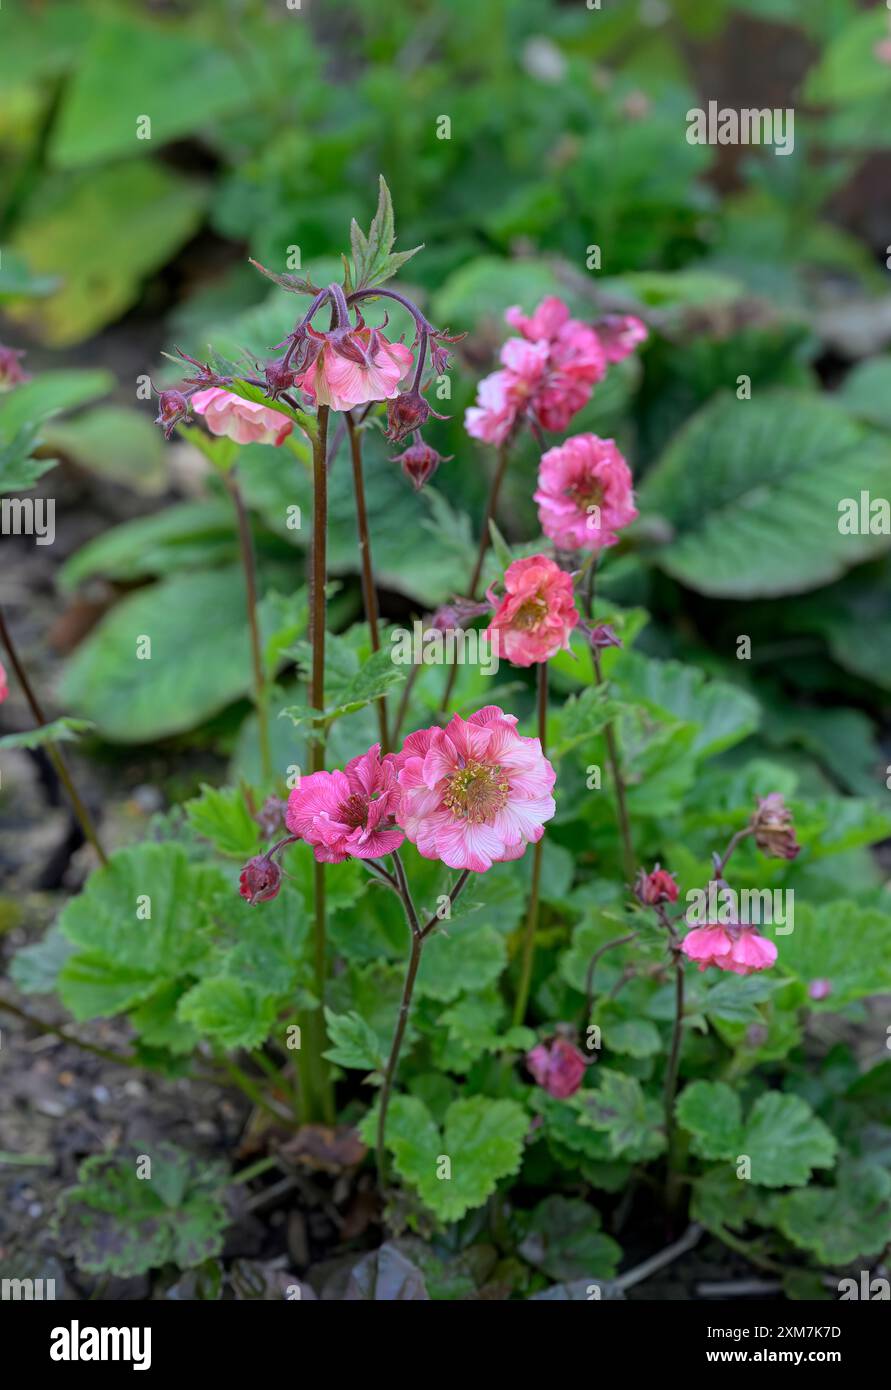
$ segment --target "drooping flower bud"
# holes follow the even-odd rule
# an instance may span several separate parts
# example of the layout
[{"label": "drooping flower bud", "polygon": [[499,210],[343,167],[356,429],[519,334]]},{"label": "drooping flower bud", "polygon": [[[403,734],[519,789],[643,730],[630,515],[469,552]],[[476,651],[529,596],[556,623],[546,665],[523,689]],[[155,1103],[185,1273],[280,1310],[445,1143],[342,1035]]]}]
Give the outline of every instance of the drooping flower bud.
[{"label": "drooping flower bud", "polygon": [[660,868],[658,864],[649,874],[640,869],[635,886],[635,895],[643,905],[652,906],[665,902],[675,902],[678,898],[678,886],[670,873]]},{"label": "drooping flower bud", "polygon": [[600,624],[589,631],[589,641],[592,648],[599,651],[610,647],[622,648],[623,643],[608,624]]},{"label": "drooping flower bud", "polygon": [[401,455],[390,460],[401,464],[403,473],[411,482],[416,491],[421,489],[435,473],[441,463],[449,461],[452,456],[444,458],[433,447],[418,439]]},{"label": "drooping flower bud", "polygon": [[435,610],[427,625],[432,630],[443,632],[451,631],[465,626],[476,618],[489,613],[490,607],[489,603],[457,598]]},{"label": "drooping flower bud", "polygon": [[417,389],[401,393],[389,401],[387,407],[387,438],[393,443],[399,443],[415,430],[419,429],[425,424],[431,413],[431,408]]},{"label": "drooping flower bud", "polygon": [[281,886],[282,872],[277,863],[268,855],[257,855],[250,859],[241,871],[239,887],[240,895],[252,905],[275,898],[278,894]]},{"label": "drooping flower bud", "polygon": [[154,422],[162,427],[166,438],[170,439],[176,426],[182,419],[187,418],[190,412],[189,401],[183,393],[175,389],[171,389],[160,392],[159,397],[159,413]]},{"label": "drooping flower bud", "polygon": [[291,390],[295,385],[296,373],[292,366],[284,366],[284,359],[279,359],[266,363],[264,373],[267,389],[267,394],[271,400],[275,400],[284,393]]},{"label": "drooping flower bud", "polygon": [[540,1043],[526,1054],[526,1065],[536,1082],[552,1096],[558,1099],[564,1099],[573,1095],[581,1085],[587,1065],[586,1059],[576,1046],[567,1040],[559,1037],[548,1043]]},{"label": "drooping flower bud", "polygon": [[23,350],[18,350],[6,347],[0,344],[0,392],[8,391],[19,385],[31,380],[31,376],[23,370],[20,364],[20,360],[25,354]]},{"label": "drooping flower bud", "polygon": [[758,808],[750,822],[758,848],[770,857],[793,860],[801,850],[796,839],[792,813],[779,793],[772,793],[764,798],[758,798]]}]

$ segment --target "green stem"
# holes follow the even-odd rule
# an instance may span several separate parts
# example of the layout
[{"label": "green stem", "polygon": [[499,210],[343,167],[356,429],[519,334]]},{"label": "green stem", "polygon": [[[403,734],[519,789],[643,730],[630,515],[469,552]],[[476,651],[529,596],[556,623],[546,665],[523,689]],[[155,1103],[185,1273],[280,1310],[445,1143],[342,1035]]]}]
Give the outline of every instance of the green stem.
[{"label": "green stem", "polygon": [[267,688],[259,627],[255,553],[250,522],[234,468],[223,476],[235,509],[241,559],[246,588],[247,608],[254,681],[255,703],[258,725],[263,784],[268,786],[272,779]]},{"label": "green stem", "polygon": [[[607,753],[617,804],[617,816],[621,838],[624,870],[628,887],[633,886],[636,864],[625,785],[621,767],[621,761],[613,721],[609,721],[604,730]],[[594,589],[598,555],[596,550],[583,567],[584,583],[584,610],[588,622],[592,622],[594,602]],[[603,686],[604,682],[599,650],[592,646],[592,661],[597,687]]]},{"label": "green stem", "polygon": [[256,1106],[272,1116],[278,1121],[287,1124],[291,1124],[291,1116],[268,1099],[258,1084],[230,1059],[221,1054],[217,1059],[232,1083],[246,1095]]},{"label": "green stem", "polygon": [[[86,839],[92,846],[101,864],[106,867],[109,861],[100,841],[92,818],[77,790],[65,760],[55,743],[49,742],[43,745],[59,779],[67,794],[76,818]],[[0,608],[0,636],[34,719],[38,727],[45,727],[48,722],[17,651],[3,613]]]},{"label": "green stem", "polygon": [[669,1211],[674,1211],[678,1202],[680,1183],[678,1143],[678,1131],[674,1111],[679,1071],[684,1021],[684,970],[682,958],[678,952],[675,962],[675,1014],[669,1058],[665,1081],[664,1101],[667,1144],[667,1175],[666,1200]]},{"label": "green stem", "polygon": [[[526,1012],[531,986],[533,966],[535,937],[538,925],[540,880],[544,835],[534,844],[531,887],[522,948],[520,980],[516,997],[513,1018],[514,1027],[522,1024]],[[547,661],[537,664],[537,694],[538,732],[542,753],[546,753],[546,731],[548,690]]]},{"label": "green stem", "polygon": [[[373,652],[380,651],[378,602],[373,572],[370,537],[366,505],[362,457],[361,433],[348,410],[344,417],[349,431],[361,566],[361,578],[364,608]],[[386,696],[382,695],[375,702],[379,727],[382,753],[387,754],[390,749],[388,729]]]}]

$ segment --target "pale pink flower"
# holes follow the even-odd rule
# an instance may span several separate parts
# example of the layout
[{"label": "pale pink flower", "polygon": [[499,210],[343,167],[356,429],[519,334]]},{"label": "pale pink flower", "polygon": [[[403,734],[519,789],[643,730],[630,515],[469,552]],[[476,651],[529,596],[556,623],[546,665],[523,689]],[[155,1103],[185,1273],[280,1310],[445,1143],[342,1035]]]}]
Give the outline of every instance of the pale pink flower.
[{"label": "pale pink flower", "polygon": [[598,549],[614,545],[618,540],[617,530],[634,520],[639,515],[634,505],[631,474],[626,462],[613,441],[590,434],[573,435],[561,445],[547,451],[541,458],[535,499],[539,506],[539,516],[543,531],[561,549]]},{"label": "pale pink flower", "polygon": [[741,975],[747,975],[773,966],[777,956],[777,949],[774,943],[761,936],[753,926],[738,924],[726,925],[708,925],[691,930],[682,941],[681,950],[690,959],[698,962],[700,971],[711,965]]},{"label": "pale pink flower", "polygon": [[881,62],[887,65],[891,65],[891,37],[887,37],[877,42],[874,46],[873,52],[876,58]]},{"label": "pale pink flower", "polygon": [[410,735],[397,757],[402,799],[396,819],[424,857],[441,860],[452,868],[486,872],[494,863],[521,858],[528,843],[536,843],[542,836],[544,822],[552,817],[556,807],[551,793],[556,775],[537,738],[523,737],[516,732],[516,716],[506,715],[496,706],[486,706],[466,721],[455,714],[446,728],[432,727]]},{"label": "pale pink flower", "polygon": [[526,1065],[537,1083],[556,1099],[564,1099],[573,1095],[581,1085],[587,1065],[585,1058],[578,1048],[565,1039],[555,1038],[550,1044],[540,1043],[526,1054]]},{"label": "pale pink flower", "polygon": [[519,338],[511,338],[502,346],[500,358],[504,368],[479,381],[477,403],[466,411],[465,424],[469,435],[497,446],[505,442],[519,417],[537,401],[539,394],[544,388],[548,359],[547,343],[534,344]]},{"label": "pale pink flower", "polygon": [[546,661],[562,649],[568,649],[570,633],[577,623],[579,615],[574,605],[572,578],[546,556],[541,554],[513,561],[504,574],[504,596],[499,603],[491,589],[487,594],[496,611],[487,630],[497,655],[520,667]]},{"label": "pale pink flower", "polygon": [[400,798],[396,761],[393,755],[380,756],[380,744],[375,744],[367,752],[349,762],[343,771],[317,772],[302,778],[300,786],[290,793],[285,820],[291,833],[310,843],[318,862],[339,863],[349,857],[368,859],[391,853],[402,843],[404,836],[394,819]]},{"label": "pale pink flower", "polygon": [[641,320],[634,315],[607,315],[593,326],[609,364],[616,364],[636,350],[648,337],[648,330]]},{"label": "pale pink flower", "polygon": [[226,436],[243,445],[258,443],[280,446],[293,429],[293,422],[278,411],[258,403],[245,400],[229,391],[214,387],[195,393],[188,402],[196,413],[203,416],[210,432],[218,436]]},{"label": "pale pink flower", "polygon": [[297,383],[310,399],[340,412],[374,401],[391,400],[399,394],[399,384],[414,362],[414,353],[402,343],[389,341],[379,330],[362,327],[351,331],[341,342],[332,336],[311,334],[323,338],[319,351],[304,373],[297,378]]},{"label": "pale pink flower", "polygon": [[821,1001],[829,997],[832,992],[832,984],[830,980],[822,977],[811,981],[808,986],[808,996],[815,1001]]},{"label": "pale pink flower", "polygon": [[605,376],[609,361],[595,331],[587,325],[570,317],[568,307],[557,297],[551,296],[544,299],[531,316],[527,316],[516,306],[506,310],[506,321],[520,331],[525,339],[547,350],[547,369],[531,403],[532,412],[544,428],[558,432],[565,430],[571,419],[590,399],[592,387]]},{"label": "pale pink flower", "polygon": [[0,703],[6,700],[9,694],[8,682],[5,669],[0,662]]}]

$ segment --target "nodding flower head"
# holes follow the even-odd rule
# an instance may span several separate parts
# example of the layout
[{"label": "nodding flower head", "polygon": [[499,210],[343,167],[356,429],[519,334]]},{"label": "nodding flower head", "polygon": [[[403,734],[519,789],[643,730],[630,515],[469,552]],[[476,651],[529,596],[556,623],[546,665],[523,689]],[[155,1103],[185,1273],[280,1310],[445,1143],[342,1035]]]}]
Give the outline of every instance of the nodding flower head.
[{"label": "nodding flower head", "polygon": [[393,443],[399,443],[411,433],[421,428],[432,414],[437,419],[449,418],[434,411],[416,387],[407,392],[401,393],[388,402],[387,417],[387,437]]},{"label": "nodding flower head", "polygon": [[411,482],[417,492],[432,478],[441,463],[450,461],[452,456],[443,457],[431,446],[418,437],[414,443],[401,455],[390,460],[400,463],[404,474]]},{"label": "nodding flower head", "polygon": [[285,359],[276,359],[265,364],[264,375],[269,399],[275,400],[295,386],[296,372],[294,368],[285,364]]},{"label": "nodding flower head", "polygon": [[177,389],[169,389],[160,392],[158,397],[159,413],[154,422],[162,427],[166,438],[170,439],[177,424],[182,420],[189,417],[190,411],[190,405],[187,396]]},{"label": "nodding flower head", "polygon": [[337,327],[329,333],[320,334],[310,327],[308,331],[317,344],[318,349],[312,361],[296,382],[312,401],[339,411],[345,411],[371,402],[389,400],[397,396],[400,382],[415,361],[412,351],[401,342],[390,342],[379,329],[362,326],[354,328]]},{"label": "nodding flower head", "polygon": [[777,946],[762,935],[751,925],[731,923],[727,924],[711,924],[696,928],[687,933],[681,944],[681,950],[687,958],[698,963],[700,972],[711,966],[740,975],[748,975],[771,967],[777,959]]},{"label": "nodding flower head", "polygon": [[593,327],[609,363],[613,365],[628,356],[648,338],[648,331],[642,321],[634,315],[609,315],[595,323]]},{"label": "nodding flower head", "polygon": [[250,859],[241,871],[239,887],[240,895],[252,905],[275,898],[281,889],[282,870],[270,855],[257,855]]},{"label": "nodding flower head", "polygon": [[678,898],[678,886],[671,874],[660,868],[658,863],[650,873],[640,870],[634,887],[635,895],[643,905],[652,906],[666,902],[675,902]]},{"label": "nodding flower head", "polygon": [[766,855],[791,860],[799,854],[801,846],[797,843],[792,813],[779,793],[772,793],[763,798],[758,798],[758,807],[750,823],[754,832],[756,844]]},{"label": "nodding flower head", "polygon": [[0,343],[0,392],[8,391],[19,385],[31,380],[31,376],[23,370],[20,364],[20,360],[25,354],[23,350],[18,350],[4,346]]}]

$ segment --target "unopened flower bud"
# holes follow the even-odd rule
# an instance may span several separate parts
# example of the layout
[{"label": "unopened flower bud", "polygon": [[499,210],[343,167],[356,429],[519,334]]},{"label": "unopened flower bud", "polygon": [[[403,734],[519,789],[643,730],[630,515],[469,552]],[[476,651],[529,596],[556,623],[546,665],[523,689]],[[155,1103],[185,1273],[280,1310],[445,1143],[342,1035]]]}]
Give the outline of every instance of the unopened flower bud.
[{"label": "unopened flower bud", "polygon": [[810,998],[815,1001],[820,1001],[829,997],[832,992],[832,983],[827,979],[823,978],[819,978],[811,981],[808,987],[808,994]]},{"label": "unopened flower bud", "polygon": [[557,1037],[548,1044],[540,1043],[526,1054],[526,1065],[536,1082],[555,1098],[564,1099],[574,1094],[581,1085],[587,1065],[586,1059],[579,1049],[566,1039]]},{"label": "unopened flower bud", "polygon": [[23,370],[20,364],[20,359],[25,355],[23,351],[10,348],[0,345],[0,392],[7,391],[32,379],[30,375]]},{"label": "unopened flower bud", "polygon": [[431,413],[431,408],[418,390],[401,393],[388,402],[387,411],[387,438],[394,443],[399,443],[415,430],[419,429],[425,424]]},{"label": "unopened flower bud", "polygon": [[757,847],[769,856],[793,860],[801,852],[795,836],[795,830],[791,810],[785,805],[782,795],[778,793],[772,793],[764,798],[758,798],[758,808],[751,821]]},{"label": "unopened flower bud", "polygon": [[166,438],[171,438],[173,431],[180,420],[187,417],[190,411],[189,402],[183,393],[175,389],[171,389],[160,392],[159,397],[159,413],[154,423],[162,426]]},{"label": "unopened flower bud", "polygon": [[252,857],[241,871],[239,889],[240,895],[252,905],[275,898],[278,894],[281,886],[282,872],[277,863],[268,855],[260,855]]},{"label": "unopened flower bud", "polygon": [[623,643],[608,624],[600,624],[589,632],[589,640],[591,647],[597,650],[613,647],[621,648]]},{"label": "unopened flower bud", "polygon": [[649,873],[640,870],[635,885],[635,895],[643,905],[652,906],[665,902],[675,902],[678,898],[678,886],[670,873],[657,866]]},{"label": "unopened flower bud", "polygon": [[404,474],[412,483],[416,491],[420,490],[434,474],[441,463],[449,460],[441,456],[438,451],[419,439],[401,455],[391,461],[400,463]]},{"label": "unopened flower bud", "polygon": [[267,394],[270,399],[275,400],[283,393],[290,390],[294,387],[296,374],[292,366],[284,366],[284,358],[266,363],[264,373],[267,389]]}]

